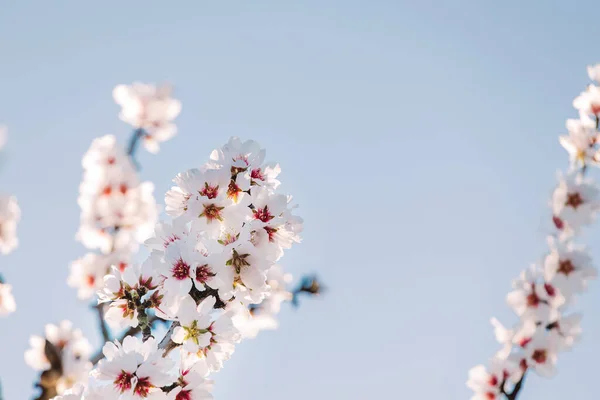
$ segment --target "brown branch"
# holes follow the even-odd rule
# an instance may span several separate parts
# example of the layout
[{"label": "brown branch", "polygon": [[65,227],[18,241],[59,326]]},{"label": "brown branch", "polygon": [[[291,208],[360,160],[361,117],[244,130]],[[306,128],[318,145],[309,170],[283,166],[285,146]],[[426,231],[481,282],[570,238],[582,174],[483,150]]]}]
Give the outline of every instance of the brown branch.
[{"label": "brown branch", "polygon": [[504,385],[503,383],[501,393],[505,395],[507,400],[516,400],[519,394],[522,389],[525,379],[527,371],[524,371],[522,376],[520,380],[516,383],[511,393],[507,393],[504,389]]}]

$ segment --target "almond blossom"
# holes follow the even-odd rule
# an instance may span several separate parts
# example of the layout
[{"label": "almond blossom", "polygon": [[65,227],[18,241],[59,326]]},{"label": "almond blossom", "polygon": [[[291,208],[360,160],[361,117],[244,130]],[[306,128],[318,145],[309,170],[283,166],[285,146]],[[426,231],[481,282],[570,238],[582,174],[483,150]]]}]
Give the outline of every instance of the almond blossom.
[{"label": "almond blossom", "polygon": [[[556,230],[550,233],[548,240],[549,249],[542,262],[523,271],[518,279],[513,282],[513,289],[507,296],[507,302],[519,319],[517,324],[508,330],[497,319],[492,319],[496,338],[502,347],[496,354],[493,371],[498,371],[497,365],[507,362],[512,366],[517,366],[515,374],[511,369],[501,369],[503,377],[480,366],[470,370],[467,385],[474,393],[473,399],[500,399],[515,400],[522,393],[525,376],[531,371],[543,377],[553,377],[556,373],[560,352],[571,350],[581,337],[581,313],[567,313],[576,296],[584,293],[591,281],[597,277],[597,272],[587,249],[573,240],[582,233],[582,227],[593,223],[600,205],[599,188],[587,174],[589,166],[597,165],[599,151],[600,89],[594,85],[590,86],[574,100],[573,104],[580,114],[580,118],[567,120],[569,135],[560,137],[560,142],[569,154],[569,166],[566,172],[560,175],[558,185],[553,191],[550,204],[553,224]],[[599,80],[600,64],[588,68],[590,79]]]},{"label": "almond blossom", "polygon": [[144,147],[153,154],[159,152],[159,143],[171,139],[178,130],[172,121],[181,113],[181,104],[178,100],[171,98],[171,88],[167,85],[158,87],[153,85],[136,82],[131,85],[119,85],[112,91],[115,102],[121,106],[120,119],[141,131]]},{"label": "almond blossom", "polygon": [[128,398],[135,399],[147,398],[151,393],[158,393],[162,396],[161,387],[173,383],[174,379],[169,373],[173,362],[167,358],[163,358],[158,350],[156,342],[152,337],[143,342],[138,338],[127,335],[122,344],[117,341],[104,345],[103,352],[106,358],[100,362],[91,375],[101,382],[106,381],[111,383],[114,394],[124,395]]},{"label": "almond blossom", "polygon": [[[135,127],[127,148],[119,144],[115,136],[108,135],[95,139],[81,162],[84,169],[78,202],[81,209],[81,225],[76,237],[90,251],[71,265],[68,284],[77,290],[79,299],[93,301],[99,316],[104,345],[101,353],[91,356],[88,342],[67,321],[58,328],[48,325],[45,337],[34,336],[24,358],[32,368],[59,377],[49,384],[41,378],[39,388],[60,395],[57,399],[108,400],[156,399],[181,400],[210,400],[213,382],[206,377],[222,368],[242,338],[254,337],[260,330],[277,328],[276,317],[285,301],[297,304],[296,293],[318,294],[318,284],[313,278],[292,293],[288,287],[292,277],[277,263],[294,244],[299,243],[304,221],[296,215],[291,196],[278,192],[281,167],[276,163],[265,163],[266,152],[257,142],[233,137],[223,146],[211,152],[207,162],[177,174],[165,197],[167,220],[156,223],[158,208],[154,200],[152,183],[140,181],[133,153],[141,140],[150,152],[158,151],[158,144],[175,134],[173,120],[179,113],[182,105],[170,97],[169,89],[136,83],[130,86],[119,85],[112,94],[121,108],[120,118]],[[150,252],[142,263],[135,262],[138,247],[143,242]],[[159,341],[156,324],[166,324],[166,332]],[[566,323],[562,333],[568,334],[572,329]],[[177,362],[180,366],[178,376],[172,368]],[[47,358],[55,350],[59,356]]]}]

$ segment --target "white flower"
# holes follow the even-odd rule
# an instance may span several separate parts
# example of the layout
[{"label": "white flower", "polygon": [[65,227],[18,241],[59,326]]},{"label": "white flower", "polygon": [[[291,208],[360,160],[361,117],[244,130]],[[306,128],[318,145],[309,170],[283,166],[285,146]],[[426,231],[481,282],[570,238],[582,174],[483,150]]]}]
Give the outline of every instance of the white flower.
[{"label": "white flower", "polygon": [[83,257],[75,261],[71,264],[69,277],[67,282],[70,286],[78,289],[78,297],[83,300],[91,298],[97,291],[103,287],[103,279],[110,271],[110,267],[114,266],[123,271],[129,268],[129,260],[131,256],[129,252],[118,251],[107,255],[92,253],[88,253]]},{"label": "white flower", "polygon": [[190,169],[177,175],[173,180],[176,185],[171,188],[165,195],[166,213],[172,217],[178,217],[188,212],[189,204],[188,206],[189,199],[197,194],[197,190],[201,187],[199,180],[199,176],[201,175],[201,171],[197,169]]},{"label": "white flower", "polygon": [[264,160],[266,152],[260,146],[257,142],[250,140],[243,142],[237,137],[231,137],[227,144],[226,144],[219,149],[213,150],[210,156],[211,160],[228,168],[230,167],[234,167],[242,169],[251,169],[260,167]]},{"label": "white flower", "polygon": [[177,318],[181,325],[176,327],[172,335],[172,340],[176,343],[182,344],[186,351],[195,353],[211,344],[212,335],[211,330],[212,319],[210,313],[212,312],[215,302],[215,298],[210,296],[197,305],[193,299],[189,296],[185,296],[180,303],[177,313]]},{"label": "white flower", "polygon": [[212,388],[212,382],[204,379],[203,375],[198,372],[194,369],[186,369],[181,371],[178,380],[178,385],[167,394],[167,400],[212,400],[213,396],[210,392]]},{"label": "white flower", "polygon": [[516,382],[515,376],[516,366],[507,360],[494,358],[490,361],[489,368],[482,365],[475,366],[469,371],[468,376],[467,387],[474,391],[474,396],[471,400],[492,400],[499,399],[503,384],[510,379]]},{"label": "white flower", "polygon": [[549,325],[546,329],[550,329],[550,334],[555,336],[554,340],[559,351],[570,350],[575,343],[580,339],[582,331],[581,324],[582,314],[572,314],[566,317],[559,316],[561,317]]},{"label": "white flower", "polygon": [[598,82],[600,79],[600,64],[597,64],[589,66],[587,68],[588,75],[590,79]]},{"label": "white flower", "polygon": [[537,322],[546,322],[555,318],[557,314],[557,309],[564,304],[565,300],[561,293],[552,285],[546,282],[540,281],[540,273],[533,267],[522,272],[521,276],[513,282],[513,291],[507,295],[507,302],[519,317],[524,318],[530,318]]},{"label": "white flower", "polygon": [[570,160],[572,165],[576,165],[597,164],[599,160],[597,150],[593,147],[597,140],[597,134],[594,122],[588,119],[569,119],[567,122],[568,136],[560,136],[559,140],[561,144],[569,154]]},{"label": "white flower", "polygon": [[152,85],[135,82],[131,86],[121,85],[117,85],[113,91],[114,101],[122,107],[120,117],[123,121],[130,124],[139,129],[143,129],[144,137],[143,135],[144,145],[149,152],[153,153],[157,153],[159,149],[159,143],[167,140],[173,137],[177,133],[177,128],[172,122],[179,114],[181,110],[181,103],[177,100],[170,97],[171,91],[169,86],[156,87]]},{"label": "white flower", "polygon": [[272,191],[276,190],[280,186],[280,181],[276,179],[281,171],[279,164],[272,163],[260,167],[253,168],[250,173],[251,184],[267,188]]},{"label": "white flower", "polygon": [[161,387],[169,385],[175,380],[169,373],[173,362],[167,358],[163,358],[157,347],[156,341],[151,337],[145,343],[138,338],[131,336],[127,336],[121,345],[118,341],[106,343],[102,350],[106,358],[100,361],[97,366],[92,372],[92,376],[98,380],[111,382],[112,391],[116,394],[123,395],[130,399],[137,399],[146,398],[156,392],[162,393]]},{"label": "white flower", "polygon": [[555,335],[547,335],[538,329],[538,332],[524,348],[527,367],[534,369],[540,376],[547,377],[552,377],[556,372],[555,368],[557,360],[558,343]]},{"label": "white flower", "polygon": [[600,88],[593,85],[589,85],[586,90],[573,100],[573,107],[577,109],[581,113],[585,115],[589,115],[598,116],[600,113]]},{"label": "white flower", "polygon": [[16,199],[14,196],[0,195],[0,252],[3,254],[8,254],[18,246],[18,240],[16,233],[17,224],[20,219],[21,212]]},{"label": "white flower", "polygon": [[5,316],[15,311],[16,309],[16,303],[14,298],[12,294],[12,285],[0,282],[0,316]]},{"label": "white flower", "polygon": [[234,344],[240,341],[240,336],[232,321],[230,312],[223,313],[216,318],[211,318],[208,314],[213,309],[216,300],[213,296],[209,296],[196,307],[194,302],[189,297],[182,299],[182,306],[177,312],[181,325],[175,329],[172,336],[174,342],[183,344],[182,350],[184,359],[192,359],[209,370],[216,371],[222,368],[223,362],[229,359],[234,350]]},{"label": "white flower", "polygon": [[111,135],[106,135],[101,137],[94,139],[89,149],[83,157],[82,164],[88,179],[99,180],[107,176],[109,178],[115,178],[119,176],[135,174],[135,169],[125,151],[117,142],[115,136]]},{"label": "white flower", "polygon": [[597,187],[588,180],[583,178],[575,173],[571,173],[564,177],[561,177],[558,185],[554,191],[552,198],[552,205],[554,217],[554,221],[558,229],[568,228],[575,230],[592,222],[600,205],[598,198],[599,191]]},{"label": "white flower", "polygon": [[149,182],[141,183],[134,167],[122,147],[117,144],[113,136],[105,136],[95,140],[83,159],[84,175],[80,188],[78,203],[81,208],[81,225],[76,237],[88,248],[98,248],[106,253],[119,249],[131,249],[135,251],[138,242],[147,239],[155,224],[157,216],[157,208],[153,195],[154,186]]},{"label": "white flower", "polygon": [[98,291],[99,302],[109,302],[109,307],[105,314],[105,319],[111,328],[116,329],[122,329],[128,327],[134,327],[138,326],[138,313],[137,306],[133,303],[132,299],[137,298],[144,302],[150,296],[150,292],[157,288],[159,279],[149,259],[141,265],[135,264],[127,268],[121,273],[118,268],[112,267],[112,273],[104,277],[104,286],[102,290]]},{"label": "white flower", "polygon": [[151,256],[153,264],[160,274],[164,277],[163,286],[167,294],[173,296],[182,296],[188,294],[191,289],[193,284],[192,280],[195,274],[195,269],[201,260],[201,255],[197,252],[185,241],[180,240],[167,247],[162,257],[160,253],[155,253]]},{"label": "white flower", "polygon": [[181,219],[176,219],[171,223],[159,222],[154,229],[154,236],[146,240],[144,244],[149,248],[156,251],[164,252],[167,247],[171,244],[187,237],[190,233],[185,221]]},{"label": "white flower", "polygon": [[[240,290],[246,290],[245,295],[252,296],[251,302],[258,302],[262,300],[268,291],[268,287],[266,283],[266,272],[271,265],[268,261],[264,259],[254,246],[248,242],[242,242],[224,254],[222,260],[225,262],[217,267],[216,274],[218,279],[215,280],[221,299],[228,300],[232,298],[236,293],[241,294]],[[238,296],[238,300],[242,300],[241,296]]]},{"label": "white flower", "polygon": [[570,242],[566,243],[554,240],[550,240],[551,251],[545,258],[544,265],[545,279],[559,289],[563,295],[570,296],[573,294],[583,292],[587,287],[588,282],[597,277],[597,270],[593,267],[591,257],[584,247],[579,247]]},{"label": "white flower", "polygon": [[492,317],[491,322],[494,327],[494,331],[497,341],[504,346],[496,355],[497,358],[502,359],[508,359],[513,347],[516,346],[523,348],[530,342],[537,329],[537,322],[532,319],[526,319],[522,320],[510,330],[505,328],[497,319],[493,318]]},{"label": "white flower", "polygon": [[85,382],[92,367],[91,363],[88,361],[92,350],[91,345],[79,329],[73,329],[71,322],[66,320],[61,322],[58,326],[51,324],[46,325],[45,330],[45,337],[35,336],[31,336],[30,341],[31,348],[25,352],[25,361],[32,368],[39,371],[50,369],[50,364],[45,352],[46,340],[52,344],[60,356],[62,368],[62,375],[58,378],[57,385],[58,394],[62,394],[76,384]]}]

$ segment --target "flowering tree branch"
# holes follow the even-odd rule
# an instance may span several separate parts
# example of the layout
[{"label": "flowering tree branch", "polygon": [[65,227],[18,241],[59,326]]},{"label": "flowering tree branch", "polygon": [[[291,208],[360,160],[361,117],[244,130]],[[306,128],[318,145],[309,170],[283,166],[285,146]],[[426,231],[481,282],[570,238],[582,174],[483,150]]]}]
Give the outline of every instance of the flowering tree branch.
[{"label": "flowering tree branch", "polygon": [[[490,361],[487,366],[479,365],[470,370],[467,386],[475,392],[475,398],[516,400],[522,393],[527,372],[533,372],[545,377],[553,377],[559,353],[570,350],[581,335],[581,315],[567,312],[575,297],[585,292],[590,281],[598,277],[587,249],[576,243],[584,227],[592,223],[600,207],[600,189],[587,175],[590,166],[600,165],[600,88],[591,84],[572,103],[579,112],[579,119],[568,119],[566,126],[569,134],[561,136],[559,141],[569,154],[570,164],[567,172],[559,176],[559,182],[552,195],[551,203],[553,228],[548,237],[549,250],[541,262],[522,272],[519,278],[513,282],[513,290],[507,295],[507,302],[520,319],[513,328],[505,328],[497,319],[492,319],[496,338],[502,347]],[[598,82],[600,78],[600,65],[587,68],[590,78]]]},{"label": "flowering tree branch", "polygon": [[[173,120],[180,112],[181,104],[170,97],[170,91],[136,83],[131,86],[118,86],[114,92],[115,99],[122,107],[120,118],[135,126],[126,148],[120,147],[112,135],[96,139],[83,159],[84,175],[78,202],[82,210],[78,239],[92,251],[72,264],[68,284],[77,288],[80,299],[95,299],[104,346],[93,355],[89,342],[67,321],[46,327],[45,338],[34,336],[25,357],[28,364],[40,371],[40,400],[59,395],[56,399],[109,400],[156,398],[211,400],[208,375],[221,369],[241,339],[254,337],[260,330],[277,328],[276,316],[285,301],[297,307],[300,295],[317,295],[324,289],[315,276],[304,277],[296,288],[288,290],[291,278],[278,263],[285,251],[300,240],[303,220],[294,214],[291,196],[278,193],[280,165],[264,162],[265,152],[256,142],[232,138],[222,147],[214,150],[206,164],[179,174],[165,197],[166,211],[171,221],[156,224],[157,211],[151,184],[139,181],[134,155],[141,143],[149,152],[158,152],[159,144],[176,133]],[[131,262],[141,242],[152,251],[142,265]],[[157,321],[169,323],[167,331],[159,343],[153,328]],[[111,342],[109,326],[113,332],[123,332],[115,341]],[[179,363],[179,375],[172,374],[174,362]]]}]

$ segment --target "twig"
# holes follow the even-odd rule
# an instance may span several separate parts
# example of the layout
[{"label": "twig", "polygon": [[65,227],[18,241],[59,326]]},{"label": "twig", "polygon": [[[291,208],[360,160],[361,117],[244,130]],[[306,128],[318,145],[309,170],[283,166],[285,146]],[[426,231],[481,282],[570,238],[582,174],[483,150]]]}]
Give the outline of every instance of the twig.
[{"label": "twig", "polygon": [[93,306],[97,311],[101,331],[104,342],[105,343],[111,340],[109,332],[108,327],[105,320],[104,319],[104,313],[105,315],[104,308],[105,307],[104,303],[101,303],[94,306]]},{"label": "twig", "polygon": [[303,293],[314,296],[321,294],[325,291],[324,287],[319,281],[316,275],[309,276],[307,275],[302,278],[299,285],[296,289],[292,291],[292,298],[291,302],[294,307],[296,307],[299,305],[298,298],[299,300],[299,295]]},{"label": "twig", "polygon": [[526,374],[527,371],[524,371],[522,376],[520,380],[516,383],[511,393],[507,393],[504,389],[504,384],[502,385],[502,389],[501,393],[505,395],[507,400],[516,400],[521,390],[525,380]]},{"label": "twig", "polygon": [[164,349],[163,356],[164,358],[174,349],[180,345],[171,340],[172,335],[176,327],[180,326],[180,323],[178,321],[174,321],[171,325],[163,338],[159,344],[159,349]]},{"label": "twig", "polygon": [[144,138],[147,135],[143,128],[139,128],[134,131],[129,143],[127,151],[127,155],[130,157],[131,161],[138,170],[139,166],[135,158],[135,153],[139,144],[140,139]]}]

